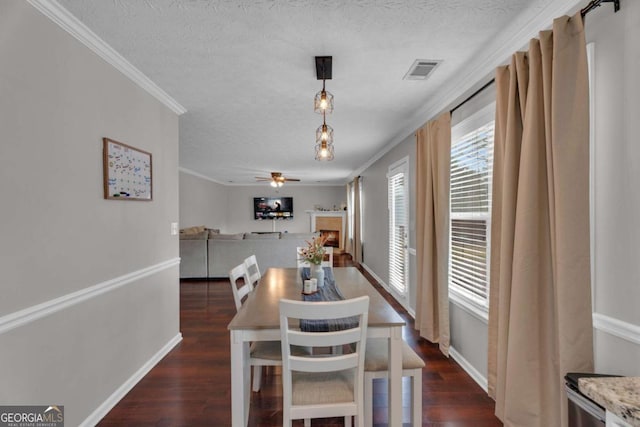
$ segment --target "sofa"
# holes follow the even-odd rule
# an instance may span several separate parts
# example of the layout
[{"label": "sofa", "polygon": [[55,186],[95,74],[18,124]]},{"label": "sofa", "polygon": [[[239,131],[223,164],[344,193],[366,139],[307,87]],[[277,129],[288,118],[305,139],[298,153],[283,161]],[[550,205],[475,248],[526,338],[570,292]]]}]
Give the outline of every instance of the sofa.
[{"label": "sofa", "polygon": [[256,255],[259,267],[262,274],[270,267],[297,267],[297,248],[305,246],[316,235],[312,233],[251,233],[221,234],[215,230],[206,229],[188,233],[180,232],[180,278],[227,278],[229,270],[242,262],[251,255]]}]

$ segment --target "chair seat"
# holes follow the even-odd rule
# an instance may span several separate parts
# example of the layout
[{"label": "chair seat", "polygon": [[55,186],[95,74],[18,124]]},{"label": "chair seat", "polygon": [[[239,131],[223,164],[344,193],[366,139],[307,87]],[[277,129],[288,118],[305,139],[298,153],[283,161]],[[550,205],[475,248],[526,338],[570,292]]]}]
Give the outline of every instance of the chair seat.
[{"label": "chair seat", "polygon": [[353,402],[354,398],[353,382],[355,373],[355,369],[350,369],[345,371],[324,373],[312,372],[292,372],[292,401],[293,405],[314,405],[331,404],[347,402]]},{"label": "chair seat", "polygon": [[[365,383],[365,406],[364,417],[365,425],[372,425],[373,413],[373,378],[384,378],[388,376],[388,345],[386,339],[371,339],[366,341],[366,347],[364,367]],[[411,377],[412,393],[411,416],[413,427],[422,426],[422,386],[421,382],[422,370],[425,366],[424,362],[407,343],[403,341],[402,346],[402,368],[403,376]]]},{"label": "chair seat", "polygon": [[[388,371],[388,344],[386,339],[368,339],[366,345],[365,359],[364,368],[365,372]],[[402,342],[402,370],[425,368],[425,363],[405,341]]]},{"label": "chair seat", "polygon": [[[282,361],[281,345],[280,341],[257,341],[251,343],[250,350],[250,357],[253,359],[258,359],[276,361]],[[292,346],[292,355],[299,356],[310,354],[310,350],[304,347]]]}]

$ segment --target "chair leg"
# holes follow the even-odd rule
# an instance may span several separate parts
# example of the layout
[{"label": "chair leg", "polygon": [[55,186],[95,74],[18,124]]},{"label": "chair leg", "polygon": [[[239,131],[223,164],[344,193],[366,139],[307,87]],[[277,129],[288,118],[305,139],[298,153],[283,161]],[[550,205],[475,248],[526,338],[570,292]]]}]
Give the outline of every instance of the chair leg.
[{"label": "chair leg", "polygon": [[372,426],[372,419],[373,405],[372,401],[373,397],[373,378],[365,372],[364,379],[364,426]]},{"label": "chair leg", "polygon": [[261,386],[262,370],[262,366],[258,365],[254,365],[253,368],[253,386],[252,388],[254,392],[256,392],[260,391]]},{"label": "chair leg", "polygon": [[413,425],[414,427],[422,425],[422,369],[416,371],[411,375],[412,387],[412,398],[411,413]]}]

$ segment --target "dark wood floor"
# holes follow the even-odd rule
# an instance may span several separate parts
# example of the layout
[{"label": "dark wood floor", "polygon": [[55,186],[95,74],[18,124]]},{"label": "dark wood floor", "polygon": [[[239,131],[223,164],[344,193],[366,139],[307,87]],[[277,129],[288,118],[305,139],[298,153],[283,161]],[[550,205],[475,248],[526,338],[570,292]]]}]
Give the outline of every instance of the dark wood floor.
[{"label": "dark wood floor", "polygon": [[[100,423],[101,427],[114,426],[229,426],[231,422],[230,395],[230,346],[227,325],[236,312],[229,283],[225,280],[204,281],[182,281],[180,285],[182,341],[129,392]],[[493,414],[494,404],[482,389],[468,376],[456,362],[443,356],[436,346],[419,337],[413,328],[413,320],[400,305],[388,296],[388,299],[408,323],[403,331],[404,339],[425,359],[426,367],[423,371],[423,426],[436,427],[482,427],[503,426]],[[249,426],[282,426],[281,397],[281,377],[279,368],[270,368],[264,378],[261,391],[252,395]],[[374,389],[374,426],[386,425],[386,385],[384,380],[377,380]],[[313,420],[313,427],[342,425],[342,419]],[[351,266],[349,255],[334,257],[335,266]],[[409,395],[405,392],[405,423],[409,422]],[[365,274],[382,294],[386,294],[371,277]],[[408,381],[402,386],[408,393]]]}]

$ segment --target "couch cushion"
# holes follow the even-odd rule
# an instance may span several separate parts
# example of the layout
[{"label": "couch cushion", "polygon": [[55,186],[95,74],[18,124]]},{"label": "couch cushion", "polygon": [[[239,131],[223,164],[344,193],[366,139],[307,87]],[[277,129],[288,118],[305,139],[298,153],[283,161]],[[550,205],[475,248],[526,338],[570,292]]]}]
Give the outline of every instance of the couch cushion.
[{"label": "couch cushion", "polygon": [[182,240],[207,240],[209,233],[206,231],[200,231],[202,232],[194,233],[183,233],[179,235],[179,239]]},{"label": "couch cushion", "polygon": [[208,237],[214,240],[242,240],[245,234],[241,233],[237,233],[235,234],[212,234]]},{"label": "couch cushion", "polygon": [[272,233],[245,233],[244,238],[244,239],[249,240],[255,240],[274,239],[279,239],[280,237],[280,233],[278,232],[274,232]]},{"label": "couch cushion", "polygon": [[185,228],[180,230],[180,234],[193,234],[200,233],[206,230],[204,225],[201,226],[194,226]]},{"label": "couch cushion", "polygon": [[317,233],[282,233],[281,235],[281,239],[297,239],[310,240],[318,235]]}]

